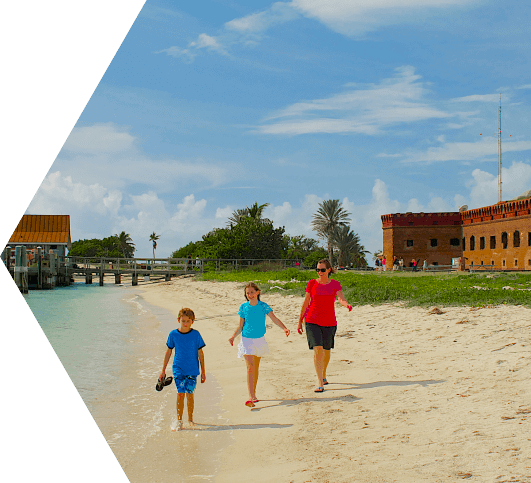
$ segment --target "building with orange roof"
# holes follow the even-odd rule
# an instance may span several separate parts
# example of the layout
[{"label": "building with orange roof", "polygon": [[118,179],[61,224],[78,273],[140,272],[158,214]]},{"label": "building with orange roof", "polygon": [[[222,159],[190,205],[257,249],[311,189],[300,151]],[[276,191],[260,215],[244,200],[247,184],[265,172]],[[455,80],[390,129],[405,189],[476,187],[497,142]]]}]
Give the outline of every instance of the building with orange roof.
[{"label": "building with orange roof", "polygon": [[8,244],[13,251],[16,246],[25,246],[27,250],[28,256],[31,259],[37,247],[41,247],[44,254],[53,253],[59,257],[65,257],[67,251],[71,246],[70,223],[70,215],[24,215],[9,240]]}]

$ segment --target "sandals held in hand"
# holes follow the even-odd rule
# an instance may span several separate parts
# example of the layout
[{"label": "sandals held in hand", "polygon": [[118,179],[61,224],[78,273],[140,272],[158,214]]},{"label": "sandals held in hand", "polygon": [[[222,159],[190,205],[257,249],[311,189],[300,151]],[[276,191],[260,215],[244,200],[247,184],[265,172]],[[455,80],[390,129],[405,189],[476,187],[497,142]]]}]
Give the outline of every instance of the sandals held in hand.
[{"label": "sandals held in hand", "polygon": [[171,376],[167,376],[164,381],[158,380],[157,384],[156,385],[156,390],[158,391],[162,391],[163,387],[171,384],[173,380],[173,377]]}]

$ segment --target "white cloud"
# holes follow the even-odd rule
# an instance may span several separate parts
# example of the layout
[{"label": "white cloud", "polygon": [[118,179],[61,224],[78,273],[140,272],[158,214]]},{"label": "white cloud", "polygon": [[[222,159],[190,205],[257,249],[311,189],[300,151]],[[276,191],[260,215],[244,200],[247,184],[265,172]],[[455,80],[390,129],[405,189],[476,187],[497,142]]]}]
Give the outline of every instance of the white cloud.
[{"label": "white cloud", "polygon": [[89,209],[99,215],[116,214],[121,201],[121,193],[116,190],[110,190],[98,184],[87,185],[79,182],[74,182],[70,176],[62,176],[60,171],[56,171],[48,174],[36,193],[27,210],[28,214],[67,214],[73,210],[84,211]]},{"label": "white cloud", "polygon": [[232,212],[233,214],[234,209],[229,206],[224,207],[226,208],[217,208],[215,215],[216,220],[222,220],[227,221],[230,216],[231,218]]},{"label": "white cloud", "polygon": [[201,159],[150,159],[145,155],[135,137],[129,132],[129,128],[109,124],[97,124],[81,128],[74,128],[51,169],[67,173],[76,179],[83,179],[85,184],[96,184],[105,178],[108,188],[125,189],[128,185],[139,184],[155,188],[160,193],[174,190],[176,186],[186,180],[188,189],[205,188],[205,181],[213,186],[218,186],[228,179],[228,170],[232,169],[225,163],[208,163]]},{"label": "white cloud", "polygon": [[269,8],[226,22],[215,37],[204,33],[200,34],[196,40],[189,43],[185,49],[175,46],[154,53],[165,52],[169,55],[182,58],[187,63],[193,62],[200,48],[206,48],[211,51],[229,56],[228,49],[235,44],[253,46],[262,40],[266,31],[273,27],[284,24],[297,18],[304,17],[318,21],[334,31],[350,37],[359,37],[385,26],[407,22],[423,21],[426,15],[432,12],[434,16],[440,15],[441,9],[457,8],[461,9],[469,4],[474,5],[479,0],[326,0],[293,0],[289,2],[275,2]]},{"label": "white cloud", "polygon": [[[474,169],[472,173],[473,178],[470,184],[471,187],[469,208],[476,208],[497,203],[498,199],[498,180],[496,175],[478,169]],[[502,167],[502,196],[503,200],[509,200],[517,196],[531,188],[531,165],[523,162],[513,162],[509,168]]]},{"label": "white cloud", "polygon": [[186,48],[182,48],[177,46],[173,46],[159,51],[153,52],[157,54],[165,52],[167,55],[182,58],[185,63],[192,63],[202,49],[208,50],[210,52],[216,52],[223,55],[228,55],[226,48],[221,42],[221,37],[217,37],[211,36],[205,33],[200,33],[196,40],[189,42]]},{"label": "white cloud", "polygon": [[[478,142],[449,142],[437,147],[431,147],[424,151],[420,151],[416,152],[412,151],[404,153],[406,158],[401,162],[408,163],[416,163],[421,162],[427,164],[446,161],[465,161],[478,160],[484,158],[497,157],[498,153],[498,140],[493,137],[483,136]],[[511,141],[503,143],[503,152],[513,152],[531,150],[531,141]]]},{"label": "white cloud", "polygon": [[[489,94],[487,95],[473,95],[457,98],[450,100],[453,102],[490,102],[499,103],[499,94]],[[504,100],[508,100],[509,97],[506,95],[504,95]]]},{"label": "white cloud", "polygon": [[436,119],[442,119],[458,115],[465,115],[469,113],[452,114],[442,111],[425,101],[427,90],[412,66],[404,66],[397,69],[395,75],[391,78],[382,80],[378,85],[372,84],[366,86],[346,85],[354,88],[327,98],[296,103],[264,119],[264,124],[256,128],[257,132],[267,134],[282,134],[293,135],[309,133],[362,133],[370,135],[381,133],[387,126]]},{"label": "white cloud", "polygon": [[218,41],[215,37],[210,36],[202,32],[198,37],[196,41],[190,42],[189,47],[194,47],[198,49],[202,49],[205,48],[209,50],[217,51],[221,53],[225,54],[226,52],[224,48]]},{"label": "white cloud", "polygon": [[228,30],[235,31],[246,34],[251,33],[255,34],[263,32],[273,26],[281,24],[292,20],[298,16],[296,12],[289,4],[282,2],[276,2],[268,9],[261,12],[254,13],[241,18],[238,18],[230,21],[225,24],[225,28]]},{"label": "white cloud", "polygon": [[324,2],[320,0],[292,0],[290,5],[304,15],[319,21],[331,29],[346,36],[361,36],[369,32],[374,31],[383,26],[415,21],[415,15],[431,9],[435,15],[440,15],[441,10],[450,7],[462,7],[468,4],[475,4],[477,0],[358,0],[354,1],[348,0],[328,0]]},{"label": "white cloud", "polygon": [[134,147],[135,137],[128,132],[128,128],[116,125],[110,122],[108,123],[98,123],[90,126],[74,128],[67,139],[63,147],[63,151],[75,152],[81,154],[117,153],[131,151]]},{"label": "white cloud", "polygon": [[165,52],[168,55],[175,57],[179,57],[183,59],[185,63],[192,63],[197,55],[197,51],[186,48],[182,48],[175,46],[173,46],[166,49],[159,51],[153,53],[161,53]]}]

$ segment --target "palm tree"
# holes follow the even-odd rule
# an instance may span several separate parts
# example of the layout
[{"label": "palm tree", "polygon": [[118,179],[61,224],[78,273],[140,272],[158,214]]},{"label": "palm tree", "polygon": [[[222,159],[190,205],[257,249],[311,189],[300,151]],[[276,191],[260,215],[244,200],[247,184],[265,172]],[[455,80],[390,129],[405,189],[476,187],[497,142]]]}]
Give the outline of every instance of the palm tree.
[{"label": "palm tree", "polygon": [[357,261],[365,256],[368,252],[363,245],[360,245],[360,240],[358,235],[352,231],[348,225],[336,227],[332,235],[332,241],[339,252],[338,263],[341,266],[347,266],[352,256],[355,256]]},{"label": "palm tree", "polygon": [[265,203],[259,206],[257,202],[255,202],[251,207],[247,207],[248,212],[248,216],[255,219],[262,219],[263,212],[266,207],[269,206],[269,203]]},{"label": "palm tree", "polygon": [[333,264],[333,250],[334,244],[332,238],[335,229],[341,226],[345,226],[350,219],[350,214],[342,207],[342,203],[338,200],[325,200],[319,204],[319,208],[313,216],[312,227],[319,237],[327,241],[327,246],[330,263]]},{"label": "palm tree", "polygon": [[[267,203],[260,205],[256,202],[250,207],[247,207],[243,209],[236,209],[228,219],[228,225],[236,225],[240,222],[242,218],[248,217],[256,219],[261,220],[264,209],[270,204]],[[271,221],[269,220],[263,220],[266,221]]]},{"label": "palm tree", "polygon": [[132,239],[129,234],[127,234],[123,231],[118,235],[114,236],[118,237],[119,248],[122,252],[125,258],[132,258],[134,254],[135,249],[135,245],[132,241]]},{"label": "palm tree", "polygon": [[153,245],[153,258],[155,258],[155,251],[157,247],[157,241],[160,237],[160,235],[157,235],[154,231],[150,236],[149,240],[152,241]]}]

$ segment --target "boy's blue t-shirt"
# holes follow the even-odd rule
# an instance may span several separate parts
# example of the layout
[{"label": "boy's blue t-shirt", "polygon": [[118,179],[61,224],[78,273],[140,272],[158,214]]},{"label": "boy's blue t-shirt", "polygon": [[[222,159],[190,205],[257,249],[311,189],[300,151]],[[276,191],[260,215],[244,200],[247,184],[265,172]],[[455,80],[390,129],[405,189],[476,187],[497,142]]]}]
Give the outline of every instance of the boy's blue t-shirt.
[{"label": "boy's blue t-shirt", "polygon": [[179,375],[196,376],[200,375],[199,364],[198,351],[206,345],[198,331],[193,329],[186,333],[182,333],[177,329],[170,332],[167,342],[167,348],[174,349],[173,374],[174,378]]},{"label": "boy's blue t-shirt", "polygon": [[257,305],[253,306],[252,307],[248,301],[241,305],[238,312],[239,316],[245,320],[243,327],[242,336],[248,338],[259,338],[264,336],[266,332],[265,318],[272,310],[267,303],[260,301],[259,300]]}]

